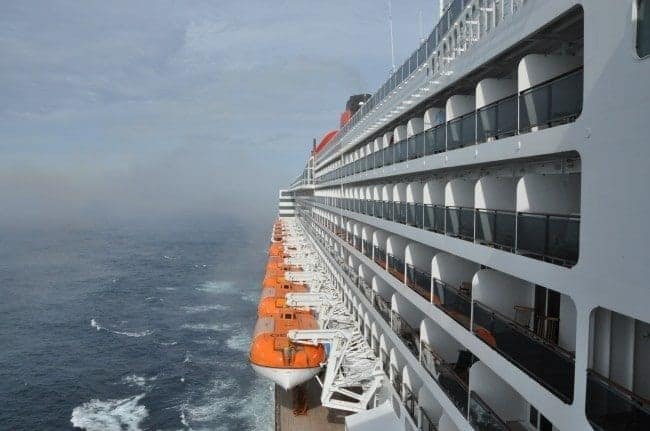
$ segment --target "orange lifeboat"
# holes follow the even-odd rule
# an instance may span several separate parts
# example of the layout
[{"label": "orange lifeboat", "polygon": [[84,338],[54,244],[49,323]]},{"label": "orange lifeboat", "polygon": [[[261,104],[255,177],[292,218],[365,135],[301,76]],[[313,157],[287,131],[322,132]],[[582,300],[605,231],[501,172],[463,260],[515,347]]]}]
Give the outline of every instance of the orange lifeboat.
[{"label": "orange lifeboat", "polygon": [[307,288],[303,285],[299,284],[286,284],[281,287],[263,289],[258,307],[258,316],[270,316],[279,313],[282,309],[286,308],[286,294],[296,292],[306,292]]},{"label": "orange lifeboat", "polygon": [[318,373],[326,356],[323,345],[314,346],[295,344],[288,339],[287,334],[289,330],[298,329],[318,329],[318,324],[310,313],[298,313],[292,311],[280,313],[272,317],[260,317],[255,326],[249,359],[254,369],[259,374],[268,378],[285,389],[289,389],[310,379]]}]

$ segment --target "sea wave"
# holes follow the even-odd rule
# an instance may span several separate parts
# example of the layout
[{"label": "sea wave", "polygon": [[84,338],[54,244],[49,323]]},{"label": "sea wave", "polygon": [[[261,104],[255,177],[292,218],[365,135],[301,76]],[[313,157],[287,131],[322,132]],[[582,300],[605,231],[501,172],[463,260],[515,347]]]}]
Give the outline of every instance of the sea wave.
[{"label": "sea wave", "polygon": [[181,415],[188,427],[200,427],[208,425],[212,430],[219,423],[227,423],[245,419],[254,429],[266,431],[273,429],[271,421],[273,408],[272,385],[260,379],[255,379],[250,385],[253,389],[242,397],[235,389],[240,386],[234,378],[222,378],[211,383],[210,388],[197,404],[184,404],[181,409]]},{"label": "sea wave", "polygon": [[196,324],[183,324],[180,328],[187,329],[197,331],[221,331],[233,329],[236,325],[228,323],[224,323],[206,324],[198,323]]},{"label": "sea wave", "polygon": [[115,334],[122,335],[130,337],[134,337],[138,338],[150,335],[155,331],[150,330],[138,331],[140,332],[120,331],[112,330],[100,325],[96,319],[92,318],[90,323],[92,327],[99,331],[104,331],[109,332]]},{"label": "sea wave", "polygon": [[141,422],[148,416],[147,407],[138,403],[145,395],[144,393],[129,398],[103,401],[97,399],[93,399],[73,409],[70,421],[74,427],[85,429],[87,431],[139,431]]},{"label": "sea wave", "polygon": [[132,386],[136,386],[142,388],[147,388],[148,384],[156,380],[157,376],[150,377],[140,376],[135,374],[131,374],[122,378],[122,383]]},{"label": "sea wave", "polygon": [[204,283],[200,286],[196,288],[196,290],[209,293],[230,294],[235,294],[239,293],[236,288],[234,282],[230,281],[210,281]]},{"label": "sea wave", "polygon": [[244,329],[240,329],[233,332],[233,334],[226,340],[226,344],[230,349],[246,353],[248,352],[251,340],[251,335],[249,331]]},{"label": "sea wave", "polygon": [[230,309],[228,306],[221,304],[213,304],[209,305],[189,306],[181,307],[187,313],[198,313],[212,311],[222,311]]}]

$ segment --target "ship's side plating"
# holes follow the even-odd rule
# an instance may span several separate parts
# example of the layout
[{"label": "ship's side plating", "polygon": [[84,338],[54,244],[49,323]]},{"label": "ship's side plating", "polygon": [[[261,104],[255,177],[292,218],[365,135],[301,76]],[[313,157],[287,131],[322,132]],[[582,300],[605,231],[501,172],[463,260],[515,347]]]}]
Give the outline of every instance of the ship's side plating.
[{"label": "ship's side plating", "polygon": [[296,216],[320,249],[337,257],[341,288],[345,291],[350,313],[357,319],[394,387],[393,409],[403,427],[440,430],[479,429],[641,430],[650,428],[650,312],[647,307],[648,254],[649,234],[647,221],[650,147],[647,143],[647,113],[650,106],[650,60],[648,54],[650,20],[648,0],[595,1],[539,0],[457,0],[445,3],[443,18],[423,44],[348,121],[335,136],[311,154],[302,175],[287,190],[295,198]]}]

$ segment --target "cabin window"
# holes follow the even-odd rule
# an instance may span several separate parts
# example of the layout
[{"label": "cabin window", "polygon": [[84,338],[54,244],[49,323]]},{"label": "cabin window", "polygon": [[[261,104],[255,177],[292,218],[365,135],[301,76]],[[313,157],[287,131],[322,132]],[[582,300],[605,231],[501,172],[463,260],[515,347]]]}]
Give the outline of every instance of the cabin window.
[{"label": "cabin window", "polygon": [[650,0],[638,0],[637,5],[637,40],[636,42],[637,52],[640,57],[647,57],[650,53]]}]

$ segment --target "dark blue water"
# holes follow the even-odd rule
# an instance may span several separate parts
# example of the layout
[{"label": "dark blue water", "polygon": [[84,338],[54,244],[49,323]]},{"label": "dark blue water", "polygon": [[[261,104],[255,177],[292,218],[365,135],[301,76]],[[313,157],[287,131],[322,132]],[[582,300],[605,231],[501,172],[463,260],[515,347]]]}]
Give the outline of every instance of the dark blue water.
[{"label": "dark blue water", "polygon": [[272,417],[270,383],[257,379],[247,363],[247,351],[258,298],[270,225],[253,228],[231,220],[173,223],[155,227],[116,226],[96,228],[23,229],[3,230],[0,240],[0,430],[66,430],[80,427],[89,430],[235,430],[264,430],[270,427]]}]

